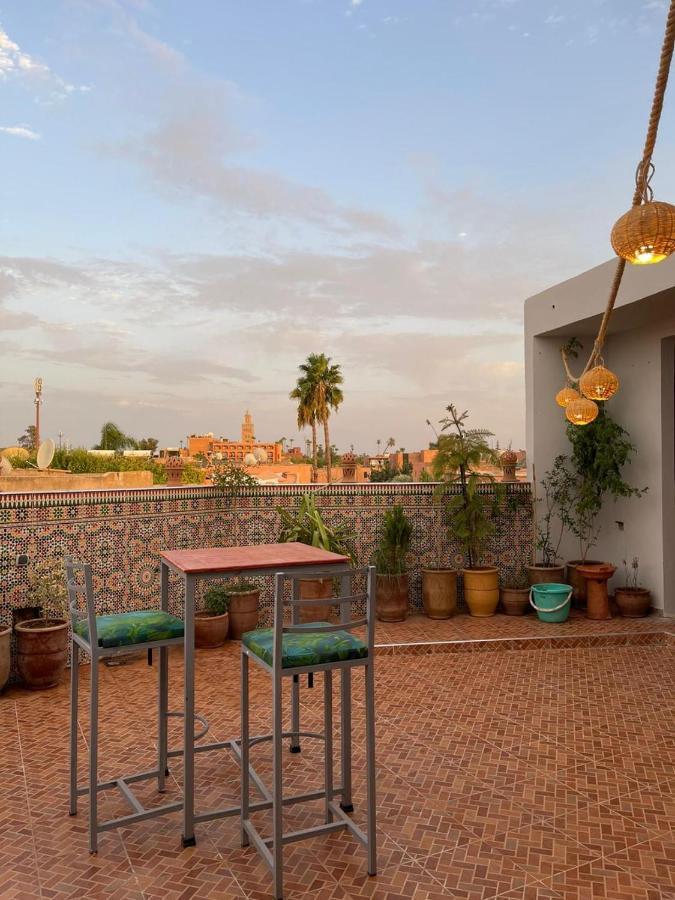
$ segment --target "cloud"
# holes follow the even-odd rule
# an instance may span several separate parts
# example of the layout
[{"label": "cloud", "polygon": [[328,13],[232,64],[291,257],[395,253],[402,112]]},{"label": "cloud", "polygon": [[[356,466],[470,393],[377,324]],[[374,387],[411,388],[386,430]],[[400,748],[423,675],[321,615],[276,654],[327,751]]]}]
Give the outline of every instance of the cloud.
[{"label": "cloud", "polygon": [[34,141],[41,139],[41,135],[28,127],[24,125],[18,125],[16,126],[0,126],[0,132],[13,136]]},{"label": "cloud", "polygon": [[42,102],[53,102],[60,101],[75,93],[85,93],[91,90],[90,86],[73,84],[56,74],[44,63],[36,59],[21,49],[19,45],[11,39],[5,30],[0,25],[0,80],[15,78],[21,79],[37,91]]}]

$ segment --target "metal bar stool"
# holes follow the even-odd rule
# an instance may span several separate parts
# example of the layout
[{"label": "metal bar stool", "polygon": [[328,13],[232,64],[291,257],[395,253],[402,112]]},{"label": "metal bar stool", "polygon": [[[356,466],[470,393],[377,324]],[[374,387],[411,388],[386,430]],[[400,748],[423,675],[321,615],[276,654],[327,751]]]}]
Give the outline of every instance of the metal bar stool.
[{"label": "metal bar stool", "polygon": [[[103,616],[96,615],[91,567],[66,556],[65,564],[72,628],[71,646],[70,731],[70,815],[77,815],[77,796],[89,794],[89,851],[96,854],[98,833],[181,809],[184,805],[180,800],[151,809],[144,808],[129,786],[134,782],[156,778],[159,792],[164,792],[167,769],[167,717],[181,714],[168,712],[168,647],[183,645],[183,621],[163,610],[146,610]],[[158,711],[158,757],[156,769],[125,776],[106,782],[98,782],[98,664],[101,659],[132,650],[148,650],[150,659],[153,648],[159,648]],[[91,661],[89,744],[89,776],[87,786],[77,786],[77,769],[79,650],[89,654]],[[99,791],[118,788],[133,810],[131,814],[102,822],[98,821],[97,799]],[[194,737],[196,741],[206,733],[208,725],[202,717],[196,716],[205,729]],[[79,597],[85,598],[86,612],[78,608]]]},{"label": "metal bar stool", "polygon": [[[297,577],[277,574],[275,580],[274,627],[253,631],[243,635],[241,662],[241,846],[254,845],[273,873],[275,900],[283,899],[283,848],[285,844],[347,827],[367,849],[368,875],[376,875],[375,711],[374,691],[375,567],[350,571],[351,585],[355,575],[366,576],[367,588],[365,594],[354,594],[352,588],[329,601],[340,606],[340,623],[284,624],[284,602],[293,608],[317,601],[300,599],[296,587]],[[333,798],[339,791],[334,787],[333,764],[332,675],[334,670],[344,670],[363,666],[365,673],[365,699],[367,802],[367,832],[363,831]],[[319,795],[325,802],[325,823],[310,828],[283,833],[282,755],[283,741],[286,737],[296,742],[300,736],[323,739],[324,743],[324,789]],[[323,672],[324,694],[324,733],[282,730],[282,679],[286,677],[315,672]],[[263,838],[249,817],[251,806],[249,796],[249,752],[253,745],[271,739],[273,747],[273,775],[272,798],[273,833],[272,838]],[[249,732],[249,659],[253,660],[272,676],[273,729],[271,734],[251,738]],[[366,617],[349,620],[349,606],[358,602],[366,602]],[[361,626],[366,626],[366,643],[350,633]],[[284,601],[285,580],[293,582],[292,598]],[[351,703],[351,693],[347,696],[342,682],[341,701]],[[349,764],[342,753],[342,768]]]}]

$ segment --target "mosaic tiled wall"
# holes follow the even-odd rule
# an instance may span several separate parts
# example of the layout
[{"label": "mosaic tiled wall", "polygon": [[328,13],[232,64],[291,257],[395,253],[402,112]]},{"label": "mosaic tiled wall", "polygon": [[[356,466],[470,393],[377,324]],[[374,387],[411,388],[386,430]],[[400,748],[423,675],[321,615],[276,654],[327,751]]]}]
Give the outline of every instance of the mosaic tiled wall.
[{"label": "mosaic tiled wall", "polygon": [[[27,554],[30,563],[48,556],[59,558],[68,552],[92,564],[101,613],[153,606],[159,602],[158,555],[160,550],[276,541],[279,528],[278,506],[295,506],[307,486],[262,487],[245,493],[234,502],[214,488],[157,488],[134,490],[17,494],[0,494],[0,622],[12,623],[12,609],[31,605],[27,593],[27,568],[16,565],[18,554]],[[359,563],[367,563],[371,558],[384,511],[397,502],[403,505],[414,526],[410,563],[412,607],[421,607],[421,566],[440,564],[459,567],[465,563],[460,544],[448,534],[441,507],[430,484],[389,484],[343,485],[310,487],[328,523],[346,522],[356,533],[356,550]],[[496,530],[483,562],[498,566],[504,579],[512,578],[531,556],[532,540],[531,494],[529,484],[509,484],[500,504]],[[267,585],[262,595],[263,621],[269,621],[271,594]],[[173,601],[178,602],[177,584],[172,590]]]}]

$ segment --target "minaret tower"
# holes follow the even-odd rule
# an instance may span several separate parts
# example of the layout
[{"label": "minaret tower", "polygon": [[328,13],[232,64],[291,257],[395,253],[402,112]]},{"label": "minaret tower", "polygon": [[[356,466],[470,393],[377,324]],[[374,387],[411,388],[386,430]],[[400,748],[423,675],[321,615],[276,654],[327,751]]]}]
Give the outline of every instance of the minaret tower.
[{"label": "minaret tower", "polygon": [[255,441],[255,433],[253,419],[248,409],[244,416],[241,428],[241,440],[243,444],[253,444]]}]

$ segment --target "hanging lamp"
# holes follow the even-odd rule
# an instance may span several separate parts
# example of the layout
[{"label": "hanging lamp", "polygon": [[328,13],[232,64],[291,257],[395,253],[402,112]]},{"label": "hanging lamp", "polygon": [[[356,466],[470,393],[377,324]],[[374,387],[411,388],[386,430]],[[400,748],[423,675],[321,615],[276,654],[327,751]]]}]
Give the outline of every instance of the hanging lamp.
[{"label": "hanging lamp", "polygon": [[616,394],[619,388],[619,379],[614,373],[605,367],[602,360],[599,360],[599,364],[595,366],[581,376],[579,383],[579,387],[582,394],[588,399],[595,401],[607,401]]},{"label": "hanging lamp", "polygon": [[584,397],[580,397],[570,402],[567,406],[565,412],[567,420],[575,425],[581,426],[589,424],[595,420],[599,413],[599,408],[595,402]]},{"label": "hanging lamp", "polygon": [[568,384],[557,393],[555,398],[558,405],[563,408],[567,407],[571,401],[579,399],[581,394],[569,384]]},{"label": "hanging lamp", "polygon": [[650,182],[655,170],[652,161],[675,44],[675,0],[670,0],[647,131],[642,155],[636,171],[632,208],[616,222],[611,234],[611,243],[619,258],[616,267],[603,317],[590,356],[580,377],[575,376],[569,369],[567,348],[562,348],[561,352],[568,383],[579,383],[584,396],[569,402],[565,408],[567,419],[577,425],[586,425],[597,417],[598,408],[593,399],[605,400],[614,395],[619,387],[619,379],[602,365],[601,354],[627,261],[638,266],[660,262],[675,252],[675,206],[661,201],[655,201]]}]

